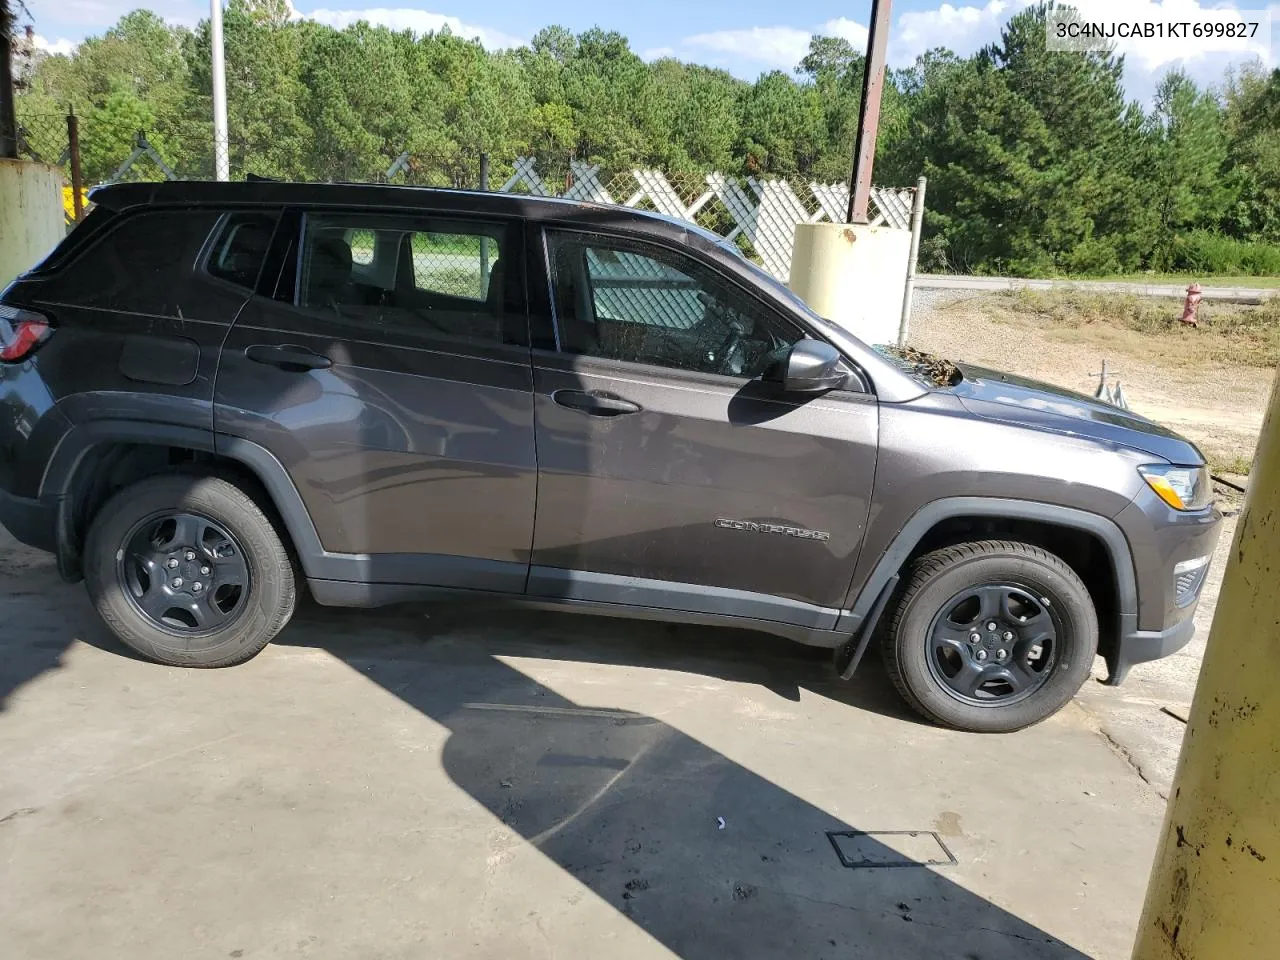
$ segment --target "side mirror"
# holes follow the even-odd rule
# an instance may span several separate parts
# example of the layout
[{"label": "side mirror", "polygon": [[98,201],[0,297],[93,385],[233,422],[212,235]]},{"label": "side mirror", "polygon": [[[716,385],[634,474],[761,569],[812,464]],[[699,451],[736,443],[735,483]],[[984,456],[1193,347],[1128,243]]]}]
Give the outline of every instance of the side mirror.
[{"label": "side mirror", "polygon": [[763,382],[776,384],[786,393],[819,393],[842,387],[846,384],[848,375],[840,369],[842,357],[835,347],[823,341],[806,339],[799,341],[785,351],[780,351],[767,367],[761,378]]}]

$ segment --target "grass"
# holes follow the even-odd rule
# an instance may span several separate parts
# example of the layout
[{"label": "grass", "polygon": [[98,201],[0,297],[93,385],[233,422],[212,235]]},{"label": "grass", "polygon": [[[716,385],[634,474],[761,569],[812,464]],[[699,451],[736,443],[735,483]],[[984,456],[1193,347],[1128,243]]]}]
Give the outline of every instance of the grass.
[{"label": "grass", "polygon": [[1055,277],[1051,279],[1067,281],[1101,281],[1130,282],[1152,284],[1187,285],[1196,281],[1205,287],[1239,287],[1261,289],[1280,289],[1280,276],[1206,275],[1179,273],[1157,273],[1136,272],[1084,277]]},{"label": "grass", "polygon": [[1212,474],[1227,474],[1241,476],[1249,475],[1252,465],[1252,458],[1244,455],[1227,455],[1207,454],[1206,458]]},{"label": "grass", "polygon": [[1032,290],[1023,289],[996,294],[988,300],[994,320],[1028,320],[1074,333],[1073,340],[1091,335],[1098,339],[1112,339],[1121,331],[1141,335],[1138,349],[1176,367],[1205,362],[1256,367],[1274,367],[1280,364],[1280,297],[1268,298],[1260,305],[1201,303],[1198,329],[1180,324],[1181,300],[1072,289]]}]

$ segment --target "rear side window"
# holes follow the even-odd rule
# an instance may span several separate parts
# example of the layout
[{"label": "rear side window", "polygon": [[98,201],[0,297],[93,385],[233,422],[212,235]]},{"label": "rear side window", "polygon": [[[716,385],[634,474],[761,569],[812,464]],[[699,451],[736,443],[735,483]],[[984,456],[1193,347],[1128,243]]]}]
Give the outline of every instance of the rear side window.
[{"label": "rear side window", "polygon": [[260,212],[230,214],[224,221],[212,246],[206,269],[213,276],[251,290],[255,288],[269,247],[276,221],[276,215]]},{"label": "rear side window", "polygon": [[503,221],[470,221],[448,216],[309,213],[303,233],[297,290],[298,305],[369,336],[391,332],[411,339],[464,341],[479,344],[520,343],[525,335],[522,286],[519,280],[516,223]]}]

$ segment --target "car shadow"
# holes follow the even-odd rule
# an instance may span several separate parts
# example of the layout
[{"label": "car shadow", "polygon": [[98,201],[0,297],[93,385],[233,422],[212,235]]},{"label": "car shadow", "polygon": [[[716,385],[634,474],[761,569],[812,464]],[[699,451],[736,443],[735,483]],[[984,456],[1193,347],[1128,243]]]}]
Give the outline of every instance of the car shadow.
[{"label": "car shadow", "polygon": [[75,633],[67,630],[67,611],[78,603],[88,615],[93,613],[82,587],[65,584],[58,575],[54,556],[19,544],[4,528],[0,527],[0,676],[0,713],[6,709],[11,696],[24,685],[47,672],[60,669],[64,654],[72,644]]},{"label": "car shadow", "polygon": [[[575,702],[517,669],[521,658],[670,671],[758,686],[789,702],[813,694],[862,710],[918,723],[899,700],[874,657],[850,683],[834,679],[827,651],[748,631],[457,604],[407,605],[379,611],[322,608],[305,599],[276,644],[321,649],[450,732],[440,760],[447,777],[493,817],[494,827],[476,841],[491,868],[510,863],[518,887],[519,859],[533,848],[640,929],[684,960],[771,956],[937,958],[1085,958],[1085,954],[947,878],[947,865],[925,866],[920,853],[874,837],[857,837],[856,857],[905,863],[900,868],[843,865],[830,834],[921,828],[911,845],[944,862],[949,855],[923,824],[846,822],[663,720],[606,702]],[[137,658],[100,624],[79,585],[51,584],[53,570],[7,571],[7,623],[25,622],[21,632],[0,626],[6,658],[0,669],[3,695],[58,664],[73,636],[105,650]],[[569,930],[581,894],[508,893]],[[870,766],[853,739],[831,763]],[[539,939],[536,917],[512,917],[513,929]]]},{"label": "car shadow", "polygon": [[[829,957],[1083,958],[1084,954],[952,881],[911,854],[901,868],[843,866],[830,834],[910,827],[899,822],[854,825],[841,820],[658,718],[603,702],[574,703],[507,662],[527,658],[674,670],[761,686],[792,702],[806,690],[858,708],[912,720],[878,668],[847,684],[830,679],[829,653],[746,631],[659,625],[535,611],[487,611],[459,606],[405,607],[375,614],[306,605],[276,643],[323,649],[450,732],[441,760],[448,777],[495,818],[488,836],[488,863],[509,863],[528,844],[683,960],[776,956]],[[902,861],[897,846],[860,836],[858,857]],[[534,895],[540,910],[555,917],[573,913],[576,897],[547,902]],[[947,857],[925,827],[912,843]],[[857,765],[856,747],[831,762]],[[536,921],[512,918],[518,928]]]}]

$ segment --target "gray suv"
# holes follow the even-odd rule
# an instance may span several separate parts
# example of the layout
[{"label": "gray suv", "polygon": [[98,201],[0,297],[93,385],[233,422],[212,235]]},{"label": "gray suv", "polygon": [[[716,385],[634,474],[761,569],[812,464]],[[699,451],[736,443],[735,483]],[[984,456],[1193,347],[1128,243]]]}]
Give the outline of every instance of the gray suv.
[{"label": "gray suv", "polygon": [[822,319],[722,239],[685,223],[625,209],[519,196],[375,186],[254,183],[123,184],[95,191],[93,212],[55,251],[0,294],[0,520],[21,541],[53,552],[66,580],[82,578],[107,625],[130,647],[164,664],[222,667],[253,657],[287,624],[303,583],[320,605],[372,607],[399,601],[466,599],[757,629],[833,650],[838,672],[848,678],[874,640],[906,702],[931,720],[972,731],[1010,731],[1051,715],[1076,693],[1100,653],[1118,684],[1131,664],[1167,655],[1185,644],[1220,525],[1203,459],[1193,445],[1142,417],[1016,377],[961,366],[940,384]]}]

